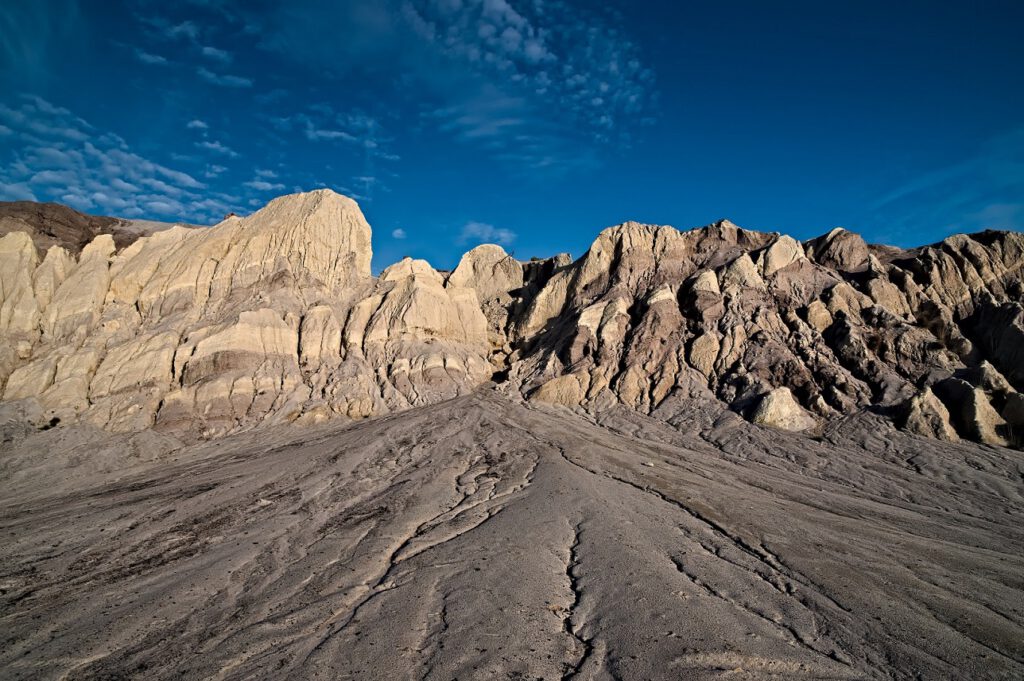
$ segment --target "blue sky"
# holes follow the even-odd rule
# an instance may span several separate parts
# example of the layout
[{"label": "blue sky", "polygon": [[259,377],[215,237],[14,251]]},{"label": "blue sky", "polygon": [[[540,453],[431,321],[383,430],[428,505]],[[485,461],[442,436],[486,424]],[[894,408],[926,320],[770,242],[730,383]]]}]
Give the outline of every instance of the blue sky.
[{"label": "blue sky", "polygon": [[212,223],[230,211],[248,213],[278,194],[327,186],[357,198],[374,229],[375,268],[409,254],[446,268],[476,242],[497,241],[523,258],[584,250],[601,228],[630,219],[689,228],[726,217],[743,226],[807,238],[842,225],[872,240],[906,246],[936,241],[955,231],[1024,228],[1024,2],[582,2],[570,0],[326,0],[253,1],[41,0],[0,3],[0,199],[55,200],[97,214]]}]

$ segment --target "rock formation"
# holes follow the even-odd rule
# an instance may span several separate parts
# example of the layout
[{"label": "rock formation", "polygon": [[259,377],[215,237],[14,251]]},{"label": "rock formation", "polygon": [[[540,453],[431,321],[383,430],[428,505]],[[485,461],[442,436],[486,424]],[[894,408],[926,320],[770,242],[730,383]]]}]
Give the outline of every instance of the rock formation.
[{"label": "rock formation", "polygon": [[42,421],[79,419],[113,431],[165,430],[208,437],[265,423],[368,417],[465,394],[493,378],[509,394],[592,413],[620,405],[674,423],[696,403],[717,413],[735,412],[764,427],[804,431],[860,410],[871,410],[922,436],[1021,447],[1024,328],[1022,297],[1023,235],[1003,232],[957,235],[934,245],[906,251],[869,244],[841,228],[802,244],[788,236],[744,230],[725,220],[696,230],[628,223],[604,230],[583,256],[521,263],[493,244],[473,248],[446,277],[421,260],[406,259],[371,276],[371,231],[355,202],[325,189],[279,198],[247,218],[231,217],[210,229],[171,227],[127,241],[108,224],[54,224],[54,208],[40,209],[35,218],[0,218],[7,234],[0,239],[0,381],[4,400],[38,403]]},{"label": "rock formation", "polygon": [[111,217],[87,215],[61,204],[24,201],[0,202],[0,236],[13,232],[25,232],[30,236],[38,251],[43,255],[52,245],[60,246],[70,253],[76,255],[91,241],[101,234],[111,234],[118,248],[125,248],[139,238],[176,226],[194,227],[185,223],[165,223],[147,220],[134,220]]}]

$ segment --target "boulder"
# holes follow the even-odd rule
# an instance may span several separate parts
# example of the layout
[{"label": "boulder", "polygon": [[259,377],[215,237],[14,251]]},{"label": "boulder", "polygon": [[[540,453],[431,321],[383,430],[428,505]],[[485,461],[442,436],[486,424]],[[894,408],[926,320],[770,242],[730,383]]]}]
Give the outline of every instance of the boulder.
[{"label": "boulder", "polygon": [[789,389],[785,387],[779,387],[765,394],[758,403],[751,416],[751,421],[756,424],[789,431],[804,431],[815,427],[817,422],[796,400]]}]

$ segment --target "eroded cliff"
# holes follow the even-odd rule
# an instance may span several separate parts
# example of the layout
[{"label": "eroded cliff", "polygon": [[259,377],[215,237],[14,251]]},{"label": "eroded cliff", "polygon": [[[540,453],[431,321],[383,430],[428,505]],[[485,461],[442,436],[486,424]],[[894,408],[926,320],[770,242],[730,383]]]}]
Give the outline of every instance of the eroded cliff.
[{"label": "eroded cliff", "polygon": [[604,230],[584,256],[520,263],[494,244],[475,248],[446,276],[420,260],[405,259],[371,276],[371,230],[356,203],[327,189],[278,198],[249,217],[232,217],[209,229],[169,228],[119,247],[111,234],[98,234],[77,254],[55,244],[42,257],[29,232],[12,231],[0,240],[0,380],[4,398],[40,424],[75,419],[114,431],[162,430],[208,437],[265,423],[369,417],[462,395],[493,379],[512,396],[594,412],[620,404],[677,424],[700,414],[706,421],[729,409],[768,427],[813,431],[825,423],[870,408],[917,434],[1019,447],[1024,437],[1024,308],[1021,304],[1024,236],[997,232],[953,236],[938,244],[908,251],[869,244],[841,228],[803,244],[785,235],[747,231],[725,221],[691,231],[630,223]]}]

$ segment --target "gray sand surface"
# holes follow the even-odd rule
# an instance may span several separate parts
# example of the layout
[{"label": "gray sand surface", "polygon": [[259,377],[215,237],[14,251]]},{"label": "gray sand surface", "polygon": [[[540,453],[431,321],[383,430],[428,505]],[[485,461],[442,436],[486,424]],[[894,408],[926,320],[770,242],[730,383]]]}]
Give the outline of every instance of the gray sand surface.
[{"label": "gray sand surface", "polygon": [[730,416],[677,428],[627,410],[612,410],[591,421],[562,410],[525,407],[488,388],[469,396],[353,425],[265,429],[173,451],[157,436],[105,449],[95,444],[96,462],[69,446],[60,428],[9,442],[2,456],[0,587],[0,677],[7,679],[256,679],[1024,679],[1024,463],[1019,452],[974,444],[951,444],[905,435],[867,412],[835,423],[818,438],[769,430]]}]

